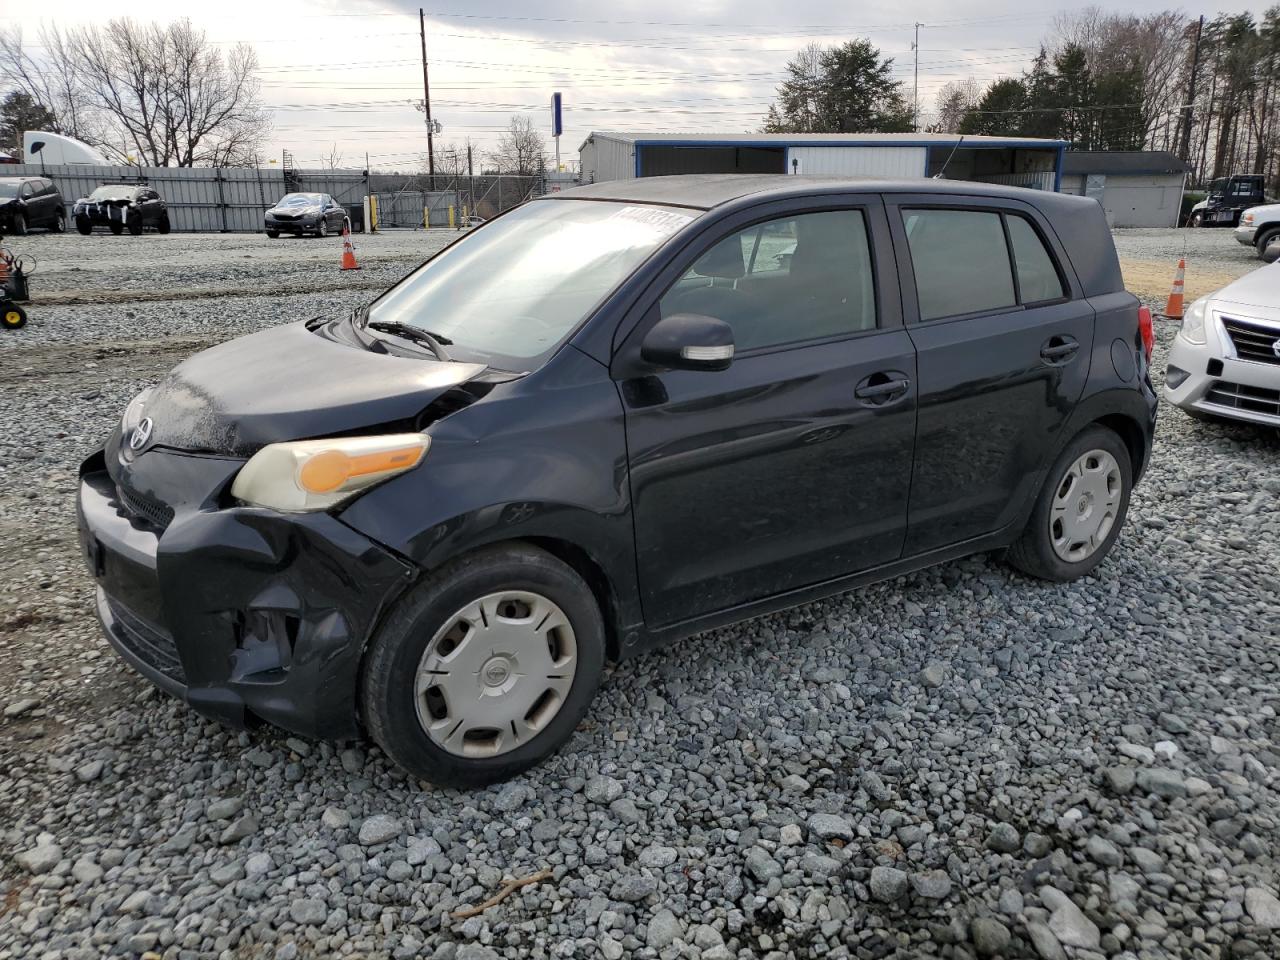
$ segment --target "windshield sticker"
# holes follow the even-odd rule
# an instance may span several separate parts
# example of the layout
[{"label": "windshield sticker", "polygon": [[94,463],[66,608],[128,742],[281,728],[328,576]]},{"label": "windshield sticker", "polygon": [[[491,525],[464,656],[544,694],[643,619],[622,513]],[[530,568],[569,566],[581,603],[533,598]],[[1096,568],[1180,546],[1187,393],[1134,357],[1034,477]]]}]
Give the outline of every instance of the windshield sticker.
[{"label": "windshield sticker", "polygon": [[610,219],[622,219],[651,226],[665,233],[674,233],[694,219],[693,215],[669,210],[645,206],[625,206],[611,215]]}]

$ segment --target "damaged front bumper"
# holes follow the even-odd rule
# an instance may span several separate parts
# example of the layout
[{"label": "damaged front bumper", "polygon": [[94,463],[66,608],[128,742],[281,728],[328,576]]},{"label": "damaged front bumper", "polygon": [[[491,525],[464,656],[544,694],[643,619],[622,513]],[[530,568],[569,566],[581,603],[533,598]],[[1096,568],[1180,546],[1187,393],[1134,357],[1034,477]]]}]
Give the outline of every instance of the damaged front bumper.
[{"label": "damaged front bumper", "polygon": [[108,641],[137,672],[203,714],[240,728],[260,719],[304,736],[342,740],[358,735],[357,686],[361,653],[382,613],[415,576],[414,568],[327,513],[287,514],[226,503],[226,490],[242,461],[151,449],[127,465],[107,462],[119,457],[115,443],[86,460],[81,469],[77,512],[83,553],[97,584],[97,611]]}]

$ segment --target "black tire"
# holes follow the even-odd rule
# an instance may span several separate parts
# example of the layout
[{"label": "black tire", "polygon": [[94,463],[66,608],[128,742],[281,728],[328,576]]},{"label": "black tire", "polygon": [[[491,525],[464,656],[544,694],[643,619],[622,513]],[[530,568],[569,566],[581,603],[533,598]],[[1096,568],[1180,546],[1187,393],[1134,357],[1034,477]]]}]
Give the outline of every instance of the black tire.
[{"label": "black tire", "polygon": [[265,232],[267,237],[270,239],[278,239],[280,235],[280,232],[276,230],[266,230]]},{"label": "black tire", "polygon": [[28,319],[24,309],[16,303],[6,304],[0,314],[0,324],[6,329],[16,330],[26,325]]},{"label": "black tire", "polygon": [[60,209],[56,215],[52,229],[57,233],[65,233],[67,228],[66,219],[66,215],[64,211]]},{"label": "black tire", "polygon": [[92,223],[87,217],[77,217],[75,223],[78,233],[85,236],[89,235],[92,231]]},{"label": "black tire", "polygon": [[[1122,439],[1110,429],[1095,425],[1081,432],[1061,452],[1048,472],[1045,482],[1038,496],[1024,532],[1008,551],[1006,558],[1011,565],[1032,576],[1054,582],[1067,582],[1086,575],[1098,566],[1111,550],[1124,524],[1131,492],[1133,471],[1129,452]],[[1067,480],[1067,469],[1080,458],[1094,450],[1103,450],[1113,457],[1119,469],[1121,487],[1113,521],[1107,534],[1091,554],[1076,562],[1071,562],[1058,555],[1053,546],[1050,531],[1050,515],[1054,499]]]},{"label": "black tire", "polygon": [[113,221],[108,224],[110,232],[115,236],[119,236],[123,233],[124,227],[120,222]]},{"label": "black tire", "polygon": [[[605,662],[605,632],[600,610],[590,588],[571,568],[546,552],[527,544],[513,543],[480,550],[449,563],[427,581],[412,589],[397,605],[379,629],[366,654],[361,677],[361,704],[367,732],[396,764],[414,776],[443,786],[474,787],[504,780],[541,762],[569,739],[594,697]],[[433,638],[454,614],[479,598],[501,590],[534,590],[562,608],[574,632],[578,663],[570,689],[557,712],[540,732],[515,749],[489,757],[462,757],[437,746],[421,725],[415,701],[415,679],[419,664]]]},{"label": "black tire", "polygon": [[141,215],[130,219],[127,223],[127,228],[130,234],[137,237],[143,233],[144,224]]},{"label": "black tire", "polygon": [[1255,245],[1258,256],[1262,257],[1266,249],[1273,241],[1280,240],[1280,227],[1266,227],[1255,236]]},{"label": "black tire", "polygon": [[1188,223],[1190,227],[1195,228],[1202,227],[1204,219],[1203,212],[1197,211],[1190,215]]},{"label": "black tire", "polygon": [[13,215],[12,227],[14,235],[22,236],[27,234],[28,230],[28,226],[26,217],[24,213],[19,212]]},{"label": "black tire", "polygon": [[162,216],[157,225],[157,231],[161,234],[169,234],[171,231],[171,224],[167,214],[167,213]]}]

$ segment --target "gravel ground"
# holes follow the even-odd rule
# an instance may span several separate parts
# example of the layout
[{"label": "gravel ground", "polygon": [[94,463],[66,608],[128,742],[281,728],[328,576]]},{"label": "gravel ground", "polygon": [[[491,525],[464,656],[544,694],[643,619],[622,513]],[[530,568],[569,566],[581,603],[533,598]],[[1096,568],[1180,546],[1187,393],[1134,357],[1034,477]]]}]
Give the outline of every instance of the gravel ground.
[{"label": "gravel ground", "polygon": [[[1280,802],[1280,439],[1275,431],[1195,422],[1165,408],[1150,470],[1134,501],[1125,535],[1097,575],[1063,587],[1030,581],[981,556],[698,637],[623,665],[609,675],[588,718],[563,753],[514,783],[459,793],[406,781],[371,745],[309,743],[274,732],[230,733],[155,692],[110,655],[94,624],[71,522],[75,464],[109,429],[129,397],[189,352],[236,333],[358,304],[446,237],[400,234],[359,239],[362,274],[337,273],[337,245],[248,237],[28,238],[42,265],[36,289],[69,305],[36,305],[29,329],[0,338],[0,380],[9,390],[0,440],[0,960],[130,957],[236,960],[254,958],[731,957],[1280,957],[1280,901],[1276,901]],[[1121,247],[1164,262],[1177,256],[1185,232],[1124,232]],[[448,914],[541,869],[551,874],[470,920]],[[179,300],[126,300],[133,279],[144,293],[167,290]],[[104,263],[101,250],[129,250],[131,265]],[[1174,330],[1161,325],[1157,369]]]},{"label": "gravel ground", "polygon": [[1218,289],[1261,265],[1253,248],[1244,246],[1236,241],[1232,230],[1217,228],[1195,229],[1126,229],[1115,231],[1115,239],[1127,287],[1137,295],[1157,301],[1162,310],[1170,289],[1178,259],[1186,257],[1185,292],[1188,301]]}]

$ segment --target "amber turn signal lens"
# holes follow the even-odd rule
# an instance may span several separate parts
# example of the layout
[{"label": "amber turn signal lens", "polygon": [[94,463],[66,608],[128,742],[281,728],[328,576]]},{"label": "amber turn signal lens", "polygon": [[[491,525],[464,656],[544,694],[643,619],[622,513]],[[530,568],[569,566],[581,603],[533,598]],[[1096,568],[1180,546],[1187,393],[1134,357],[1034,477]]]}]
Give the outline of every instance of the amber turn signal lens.
[{"label": "amber turn signal lens", "polygon": [[302,466],[299,473],[299,481],[303,488],[313,493],[327,493],[337,490],[350,479],[382,473],[399,471],[414,466],[424,453],[421,445],[404,448],[352,456],[338,450],[326,450],[311,457]]}]

